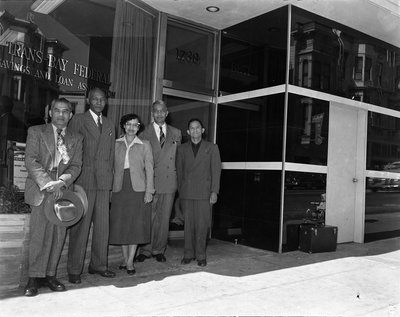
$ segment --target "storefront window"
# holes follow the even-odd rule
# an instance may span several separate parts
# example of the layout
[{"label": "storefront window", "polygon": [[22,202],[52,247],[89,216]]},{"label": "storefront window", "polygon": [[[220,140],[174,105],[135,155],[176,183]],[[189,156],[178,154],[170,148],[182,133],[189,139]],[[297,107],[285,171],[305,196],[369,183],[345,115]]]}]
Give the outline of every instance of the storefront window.
[{"label": "storefront window", "polygon": [[207,102],[201,101],[178,97],[174,96],[164,95],[163,98],[167,105],[169,113],[167,119],[167,123],[181,130],[182,136],[182,143],[189,141],[189,136],[187,132],[188,128],[188,123],[190,119],[195,118],[201,120],[204,126],[205,131],[202,137],[206,140],[211,141],[210,136],[211,126],[210,117],[210,110],[211,104]]},{"label": "storefront window", "polygon": [[327,165],[328,143],[329,113],[329,106],[328,102],[311,98],[291,94],[289,96],[288,119],[287,139],[286,162],[309,164],[320,165]]},{"label": "storefront window", "polygon": [[373,171],[376,176],[366,178],[365,207],[365,230],[364,241],[368,242],[381,239],[389,238],[400,235],[400,224],[399,220],[400,214],[400,129],[400,119],[379,113],[369,112],[368,119],[367,155],[366,170]]},{"label": "storefront window", "polygon": [[225,162],[265,162],[282,161],[283,110],[283,102],[284,98],[283,94],[274,95],[249,99],[222,104],[218,105],[217,142],[220,147],[221,155]]},{"label": "storefront window", "polygon": [[349,28],[293,6],[292,8],[291,35],[290,80],[290,84],[308,88],[351,99],[366,102],[386,108],[399,109],[399,97],[396,93],[399,89],[395,87],[396,70],[400,49],[385,43]]},{"label": "storefront window", "polygon": [[167,32],[167,38],[165,62],[164,84],[167,86],[189,90],[193,92],[208,92],[212,94],[214,75],[214,47],[215,33],[209,31],[173,21],[168,21]]},{"label": "storefront window", "polygon": [[[46,11],[39,1],[10,1],[2,3],[2,10],[0,14],[0,77],[1,145],[0,152],[1,164],[5,164],[7,141],[26,142],[26,128],[34,125],[50,122],[49,109],[52,100],[56,98],[66,98],[72,103],[74,113],[87,111],[86,98],[89,90],[95,87],[102,89],[108,98],[108,104],[103,112],[118,128],[120,118],[126,113],[137,113],[145,123],[150,119],[150,106],[153,100],[155,59],[154,48],[158,22],[158,12],[149,8],[143,9],[143,5],[138,2],[132,3],[125,1],[79,1],[57,1],[57,6],[52,6],[52,1],[46,1]],[[14,118],[3,116],[3,111],[10,111],[11,107]]]},{"label": "storefront window", "polygon": [[400,161],[400,118],[393,117],[375,112],[369,112],[368,117],[368,127],[367,150],[367,157],[366,168],[369,170],[383,171],[400,173],[399,163]]},{"label": "storefront window", "polygon": [[213,209],[213,222],[212,237],[223,240],[259,248],[270,250],[277,252],[279,244],[279,227],[280,183],[281,171],[237,170],[223,170],[221,178],[221,187],[218,202]]},{"label": "storefront window", "polygon": [[287,21],[287,7],[283,7],[247,21],[238,24],[223,30],[221,42],[221,54],[220,84],[219,89],[221,95],[231,94],[284,84],[285,80],[285,73]]},{"label": "storefront window", "polygon": [[[365,217],[364,242],[368,242],[396,237],[400,236],[400,208],[400,174],[391,178],[371,177],[366,178],[365,209]],[[400,162],[394,162],[392,168],[387,169],[393,172],[400,173]]]},{"label": "storefront window", "polygon": [[285,174],[285,182],[284,186],[285,190],[283,225],[283,234],[282,238],[283,244],[282,251],[294,251],[298,249],[298,236],[299,224],[307,222],[321,224],[325,224],[326,208],[326,174],[316,173],[297,172],[287,171]]}]

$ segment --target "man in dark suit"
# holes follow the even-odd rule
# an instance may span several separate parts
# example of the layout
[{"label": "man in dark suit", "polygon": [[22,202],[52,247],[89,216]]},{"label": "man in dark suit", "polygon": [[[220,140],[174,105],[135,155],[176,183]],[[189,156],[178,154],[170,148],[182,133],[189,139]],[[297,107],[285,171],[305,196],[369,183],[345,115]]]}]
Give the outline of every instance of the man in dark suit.
[{"label": "man in dark suit", "polygon": [[69,128],[83,135],[83,161],[82,172],[75,183],[83,187],[86,192],[88,200],[88,209],[84,218],[70,229],[68,256],[68,262],[67,266],[70,282],[76,284],[82,283],[80,276],[83,270],[84,261],[91,224],[93,221],[93,228],[91,250],[91,257],[89,267],[89,274],[98,274],[104,277],[114,277],[115,273],[108,270],[109,213],[110,193],[112,188],[115,141],[115,125],[102,114],[107,102],[104,92],[98,88],[94,88],[89,93],[87,101],[91,108],[84,113],[75,115],[69,124]]},{"label": "man in dark suit", "polygon": [[199,119],[195,118],[189,121],[187,132],[190,136],[191,141],[185,143],[178,147],[176,164],[178,179],[178,189],[182,207],[184,214],[184,257],[181,262],[183,264],[189,264],[192,259],[197,259],[199,266],[206,266],[206,243],[209,230],[211,223],[211,208],[213,204],[217,202],[217,196],[219,192],[221,169],[221,161],[218,145],[202,140],[202,135],[205,130],[202,123]]},{"label": "man in dark suit", "polygon": [[[44,205],[49,195],[54,195],[55,199],[61,198],[63,194],[62,187],[69,188],[78,176],[81,170],[82,160],[82,136],[66,127],[72,115],[72,107],[68,100],[63,98],[53,101],[50,114],[53,123],[29,127],[25,153],[25,165],[28,172],[25,189],[25,202],[31,206],[29,254],[29,280],[24,290],[24,296],[34,296],[38,294],[38,288],[42,286],[48,287],[53,291],[65,291],[65,286],[56,279],[57,266],[62,250],[66,235],[66,227],[57,226],[47,219],[44,212]],[[58,131],[64,138],[65,148],[59,151],[57,145]]]},{"label": "man in dark suit", "polygon": [[141,139],[150,141],[152,148],[154,160],[154,181],[156,190],[152,204],[152,230],[150,243],[141,247],[139,254],[134,260],[138,262],[142,262],[152,256],[159,262],[167,262],[164,253],[167,247],[170,218],[176,190],[177,190],[177,180],[175,163],[177,147],[181,144],[181,131],[165,123],[168,112],[165,102],[159,99],[153,103],[152,113],[154,122],[148,125],[145,130],[140,136]]}]

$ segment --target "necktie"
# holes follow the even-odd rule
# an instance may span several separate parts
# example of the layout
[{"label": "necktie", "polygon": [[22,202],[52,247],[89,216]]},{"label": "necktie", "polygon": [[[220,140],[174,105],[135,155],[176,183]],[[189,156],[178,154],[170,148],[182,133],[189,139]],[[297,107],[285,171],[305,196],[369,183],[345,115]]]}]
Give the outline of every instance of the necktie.
[{"label": "necktie", "polygon": [[100,133],[102,132],[102,125],[100,117],[100,114],[97,119],[97,123]]},{"label": "necktie", "polygon": [[160,142],[161,148],[163,148],[165,141],[165,136],[161,126],[160,127]]},{"label": "necktie", "polygon": [[64,141],[64,136],[62,134],[62,129],[57,128],[59,129],[56,130],[57,134],[57,147],[58,153],[57,157],[58,157],[57,164],[58,166],[58,162],[61,160],[63,151]]}]

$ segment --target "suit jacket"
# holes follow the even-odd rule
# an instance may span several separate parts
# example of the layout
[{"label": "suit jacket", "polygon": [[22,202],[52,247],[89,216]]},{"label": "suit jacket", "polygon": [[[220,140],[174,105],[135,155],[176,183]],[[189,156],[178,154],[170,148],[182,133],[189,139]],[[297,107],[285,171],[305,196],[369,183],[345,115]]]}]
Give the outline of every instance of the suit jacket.
[{"label": "suit jacket", "polygon": [[[35,206],[39,206],[42,202],[45,196],[42,190],[47,183],[55,179],[51,178],[50,173],[53,168],[55,152],[56,151],[54,131],[51,123],[43,125],[33,126],[29,128],[25,152],[25,165],[28,172],[28,176],[26,180],[25,195],[25,202],[30,205]],[[66,131],[65,142],[70,159],[66,165],[61,161],[58,166],[58,177],[64,181],[67,187],[71,186],[81,171],[82,159],[82,143],[83,137],[79,134],[67,128]]]},{"label": "suit jacket", "polygon": [[153,123],[147,125],[145,131],[140,134],[140,139],[149,141],[153,150],[154,166],[154,182],[157,195],[158,194],[174,193],[177,189],[177,181],[176,168],[175,164],[177,147],[181,144],[181,131],[167,124],[166,135],[166,139],[163,148],[161,148]]},{"label": "suit jacket", "polygon": [[176,164],[178,179],[178,186],[179,196],[181,199],[206,200],[210,199],[211,192],[219,193],[221,169],[221,160],[218,145],[203,140],[195,158],[194,156],[191,141],[185,143],[178,147],[178,151]]},{"label": "suit jacket", "polygon": [[83,144],[83,160],[82,171],[75,184],[81,185],[84,189],[95,190],[112,190],[113,174],[113,166],[115,151],[115,126],[109,119],[103,116],[102,119],[102,131],[101,135],[96,123],[88,110],[87,112],[74,115],[69,124],[68,128],[83,135],[84,139]]},{"label": "suit jacket", "polygon": [[[142,144],[136,143],[130,148],[128,156],[130,168],[131,181],[133,190],[137,192],[145,192],[154,194],[155,191],[154,186],[154,182],[153,157],[150,142],[143,139]],[[113,192],[119,192],[122,188],[124,172],[124,164],[127,147],[124,141],[124,137],[116,140],[115,149],[114,172]]]}]

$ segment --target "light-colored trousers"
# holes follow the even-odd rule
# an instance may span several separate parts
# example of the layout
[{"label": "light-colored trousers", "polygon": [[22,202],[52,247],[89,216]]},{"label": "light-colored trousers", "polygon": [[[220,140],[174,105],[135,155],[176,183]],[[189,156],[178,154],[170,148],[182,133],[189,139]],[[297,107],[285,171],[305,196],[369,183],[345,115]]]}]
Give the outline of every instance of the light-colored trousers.
[{"label": "light-colored trousers", "polygon": [[139,253],[145,255],[149,257],[153,255],[164,254],[167,247],[168,239],[169,227],[170,219],[173,203],[174,203],[175,193],[169,193],[165,194],[155,194],[153,198],[152,207],[152,218],[151,241],[149,244],[142,246]]}]

